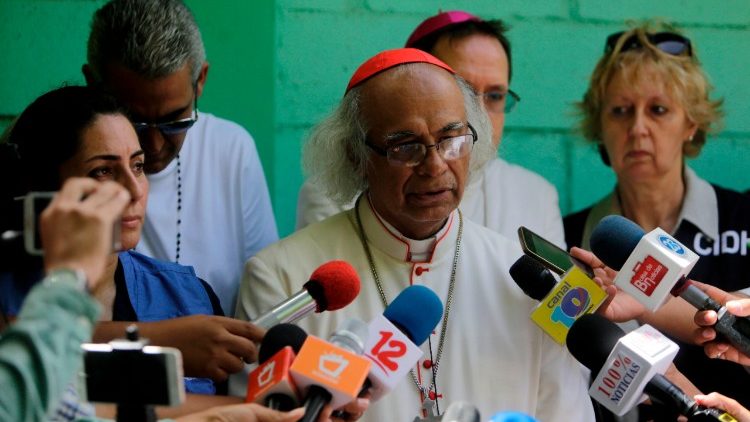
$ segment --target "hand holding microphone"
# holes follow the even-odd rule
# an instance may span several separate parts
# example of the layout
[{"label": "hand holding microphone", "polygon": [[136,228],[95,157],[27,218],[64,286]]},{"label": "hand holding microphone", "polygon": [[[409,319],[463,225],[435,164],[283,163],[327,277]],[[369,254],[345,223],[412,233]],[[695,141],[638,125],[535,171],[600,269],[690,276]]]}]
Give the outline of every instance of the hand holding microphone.
[{"label": "hand holding microphone", "polygon": [[591,314],[583,316],[576,321],[570,331],[567,344],[572,355],[596,375],[589,392],[592,397],[616,415],[623,415],[639,402],[643,393],[647,394],[654,400],[668,406],[677,413],[688,417],[689,420],[735,421],[732,417],[719,409],[707,408],[699,405],[679,388],[662,375],[670,364],[678,349],[675,344],[648,325],[644,325],[626,335],[620,328],[600,315]]},{"label": "hand holding microphone", "polygon": [[595,312],[605,301],[607,297],[606,292],[583,271],[576,264],[563,273],[559,282],[551,272],[535,259],[527,255],[523,255],[512,265],[509,271],[512,278],[527,295],[540,302],[532,312],[531,319],[546,333],[559,344],[564,344],[570,328],[576,319],[585,314]]},{"label": "hand holding microphone", "polygon": [[590,242],[594,253],[602,259],[608,266],[620,271],[615,279],[615,284],[640,302],[648,309],[653,311],[666,302],[670,293],[674,296],[679,296],[699,310],[711,310],[717,313],[718,319],[714,328],[734,346],[745,354],[750,356],[750,319],[735,316],[697,287],[686,277],[697,261],[698,256],[658,227],[647,234],[636,224],[622,216],[608,216],[601,220],[592,233]]},{"label": "hand holding microphone", "polygon": [[266,329],[281,323],[292,323],[314,311],[318,313],[325,311],[332,311],[340,309],[346,306],[356,298],[360,290],[360,279],[355,269],[348,263],[344,261],[331,261],[322,265],[315,270],[299,292],[262,314],[252,321],[254,325]]},{"label": "hand holding microphone", "polygon": [[705,395],[696,395],[695,398],[696,402],[701,405],[710,408],[721,409],[731,414],[740,422],[750,422],[750,411],[742,406],[735,400],[727,397],[715,392]]},{"label": "hand holding microphone", "polygon": [[[708,357],[713,358],[725,359],[731,361],[744,365],[750,365],[750,355],[744,353],[733,346],[718,338],[716,332],[713,328],[716,324],[719,318],[717,312],[711,310],[706,311],[700,311],[695,314],[694,321],[699,327],[696,331],[694,339],[696,344],[703,344],[704,350]],[[729,313],[738,317],[743,317],[750,316],[750,299],[734,295],[726,292],[713,286],[693,281],[694,284],[717,302],[722,303]]]}]

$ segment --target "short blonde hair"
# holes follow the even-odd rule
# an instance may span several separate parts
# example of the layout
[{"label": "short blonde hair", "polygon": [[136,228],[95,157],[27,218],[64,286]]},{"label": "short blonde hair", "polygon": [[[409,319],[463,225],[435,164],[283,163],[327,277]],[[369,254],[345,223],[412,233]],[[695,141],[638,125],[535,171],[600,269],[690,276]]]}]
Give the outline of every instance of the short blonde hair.
[{"label": "short blonde hair", "polygon": [[[707,134],[716,131],[720,128],[723,115],[721,108],[723,100],[710,100],[709,95],[713,89],[695,54],[672,55],[661,50],[649,41],[648,34],[664,31],[678,33],[673,27],[662,23],[647,22],[623,33],[612,50],[606,52],[598,62],[591,77],[589,86],[581,102],[576,104],[580,114],[579,128],[585,139],[598,143],[602,141],[601,115],[607,88],[614,76],[620,71],[627,82],[636,89],[639,83],[644,77],[645,69],[654,70],[661,78],[670,96],[681,105],[690,121],[696,124],[698,128],[691,142],[684,142],[683,150],[684,156],[693,157],[698,155],[706,141]],[[637,37],[642,48],[622,50],[625,44],[633,36]],[[608,164],[606,154],[603,153],[602,159]]]}]

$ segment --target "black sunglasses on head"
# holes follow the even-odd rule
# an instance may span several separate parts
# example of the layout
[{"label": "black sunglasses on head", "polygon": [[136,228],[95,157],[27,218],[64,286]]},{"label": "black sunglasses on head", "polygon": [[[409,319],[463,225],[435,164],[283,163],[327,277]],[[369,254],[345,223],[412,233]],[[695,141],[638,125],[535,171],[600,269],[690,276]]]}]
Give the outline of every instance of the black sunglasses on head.
[{"label": "black sunglasses on head", "polygon": [[[646,37],[650,43],[663,52],[668,54],[677,56],[686,54],[692,58],[692,47],[689,39],[681,35],[670,32],[659,32],[657,33],[646,33]],[[632,33],[624,42],[620,51],[623,52],[643,47],[637,33]],[[613,51],[619,40],[627,31],[620,31],[607,37],[605,48],[605,53],[609,53]]]}]

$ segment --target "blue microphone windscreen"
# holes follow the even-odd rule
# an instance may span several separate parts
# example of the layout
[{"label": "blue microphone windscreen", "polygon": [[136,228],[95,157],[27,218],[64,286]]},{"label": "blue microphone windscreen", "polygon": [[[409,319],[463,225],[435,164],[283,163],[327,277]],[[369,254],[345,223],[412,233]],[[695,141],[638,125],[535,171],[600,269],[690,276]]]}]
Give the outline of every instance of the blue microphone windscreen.
[{"label": "blue microphone windscreen", "polygon": [[518,412],[509,411],[505,412],[501,412],[494,415],[490,420],[490,422],[537,422],[537,420],[530,416],[524,413]]},{"label": "blue microphone windscreen", "polygon": [[591,251],[608,266],[619,271],[635,248],[645,233],[641,227],[627,218],[617,215],[611,215],[602,219],[597,225],[592,232],[590,240]]},{"label": "blue microphone windscreen", "polygon": [[383,314],[389,321],[401,329],[415,344],[420,345],[427,339],[439,322],[443,313],[443,304],[436,294],[429,288],[419,285],[412,285],[403,290],[386,308]]}]

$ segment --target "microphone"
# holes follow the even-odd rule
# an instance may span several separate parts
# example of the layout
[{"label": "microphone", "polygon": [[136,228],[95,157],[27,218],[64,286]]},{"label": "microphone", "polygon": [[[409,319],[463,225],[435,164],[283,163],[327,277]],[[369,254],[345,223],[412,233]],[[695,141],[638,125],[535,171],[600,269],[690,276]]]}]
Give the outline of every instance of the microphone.
[{"label": "microphone", "polygon": [[446,410],[441,419],[442,422],[480,422],[481,420],[480,413],[476,407],[466,402],[459,401],[451,404]]},{"label": "microphone", "polygon": [[413,422],[480,422],[481,420],[480,413],[476,407],[466,402],[460,401],[451,404],[442,415],[438,416],[431,415],[424,418],[416,417]]},{"label": "microphone", "polygon": [[570,328],[580,315],[589,314],[595,312],[607,297],[607,293],[592,280],[588,276],[585,272],[575,265],[563,273],[559,282],[551,272],[536,260],[529,256],[523,254],[511,267],[509,271],[511,276],[518,286],[530,297],[541,302],[532,310],[531,318],[539,327],[559,344],[564,345]]},{"label": "microphone", "polygon": [[264,337],[259,350],[259,366],[248,375],[248,385],[245,402],[249,403],[254,402],[276,410],[289,411],[297,407],[299,395],[289,373],[292,362],[307,338],[307,334],[298,326],[290,324],[279,324],[269,329]]},{"label": "microphone", "polygon": [[729,415],[718,410],[702,407],[662,374],[668,367],[679,349],[676,344],[648,325],[644,325],[626,335],[616,324],[597,314],[583,316],[576,321],[569,332],[567,346],[572,355],[581,363],[597,375],[588,391],[591,396],[614,414],[621,416],[638,403],[645,392],[652,400],[666,405],[690,420],[697,418],[701,420],[730,421]]},{"label": "microphone", "polygon": [[621,216],[608,216],[601,220],[592,232],[590,243],[593,251],[604,263],[619,272],[614,281],[618,287],[635,298],[649,310],[654,311],[666,302],[669,293],[682,298],[699,310],[714,310],[717,314],[718,320],[714,327],[716,331],[724,336],[731,344],[744,353],[750,355],[750,319],[736,316],[728,312],[726,308],[712,299],[688,280],[687,275],[698,260],[699,256],[658,227],[647,234],[635,223]]},{"label": "microphone", "polygon": [[434,292],[426,286],[412,285],[403,290],[388,306],[383,313],[369,323],[369,339],[365,348],[365,356],[372,361],[369,376],[371,400],[376,401],[396,387],[424,354],[418,346],[424,343],[441,319],[443,312],[442,302]]},{"label": "microphone", "polygon": [[506,412],[501,412],[494,415],[490,420],[490,422],[537,422],[537,420],[530,416],[524,413],[511,411]]},{"label": "microphone", "polygon": [[303,289],[294,295],[267,311],[252,322],[257,326],[267,329],[280,323],[293,323],[313,311],[318,312],[339,310],[352,302],[360,292],[360,279],[355,269],[348,263],[344,261],[330,261],[317,268],[310,277],[310,280],[303,285]]},{"label": "microphone", "polygon": [[330,338],[328,342],[313,336],[308,337],[290,369],[294,381],[302,394],[306,396],[305,403],[306,412],[300,422],[312,422],[316,420],[324,406],[329,403],[333,409],[343,406],[356,398],[369,372],[371,364],[369,359],[361,356],[368,336],[368,327],[362,320],[350,319],[345,321]]}]

